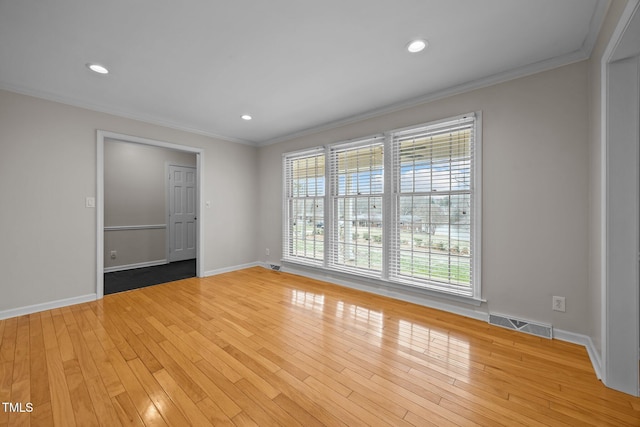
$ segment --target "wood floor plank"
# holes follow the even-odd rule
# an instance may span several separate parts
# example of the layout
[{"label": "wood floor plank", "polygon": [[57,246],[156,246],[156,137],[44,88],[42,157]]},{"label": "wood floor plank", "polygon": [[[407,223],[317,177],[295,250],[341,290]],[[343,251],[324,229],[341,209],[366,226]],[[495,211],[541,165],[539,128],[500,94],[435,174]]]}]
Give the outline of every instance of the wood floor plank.
[{"label": "wood floor plank", "polygon": [[45,350],[48,350],[57,347],[58,343],[57,342],[55,329],[50,311],[45,311],[40,313],[40,318],[42,329],[42,333],[44,342]]},{"label": "wood floor plank", "polygon": [[262,426],[266,425],[341,426],[544,426],[640,426],[640,399],[604,387],[597,379],[584,347],[507,330],[483,322],[295,275],[255,267],[205,278],[194,278],[107,296],[97,301],[0,321],[0,401],[33,402],[32,414],[0,412],[0,427],[21,425],[44,426],[103,425],[162,426]]},{"label": "wood floor plank", "polygon": [[232,420],[233,424],[238,427],[259,427],[259,425],[247,414],[245,412],[241,412],[241,413],[235,416]]},{"label": "wood floor plank", "polygon": [[258,350],[258,353],[269,360],[281,369],[284,369],[297,378],[302,381],[310,374],[302,368],[300,366],[298,363],[294,363],[290,360],[288,360],[280,355],[275,353],[267,348],[263,347]]},{"label": "wood floor plank", "polygon": [[234,423],[224,412],[211,398],[206,398],[196,404],[198,407],[211,423],[212,425],[219,426],[233,427]]},{"label": "wood floor plank", "polygon": [[182,339],[194,348],[200,346],[204,361],[205,360],[215,360],[217,369],[224,374],[224,376],[234,383],[242,378],[242,375],[232,366],[237,362],[233,358],[215,343],[209,340],[198,331],[193,331]]},{"label": "wood floor plank", "polygon": [[[31,427],[54,427],[54,423],[52,411],[52,407],[51,402],[48,402],[38,405],[37,410],[34,410],[30,417],[30,423]],[[114,424],[114,426],[118,426],[120,424]]]},{"label": "wood floor plank", "polygon": [[100,426],[108,427],[113,426],[117,426],[120,424],[117,412],[116,412],[109,394],[100,377],[94,377],[86,380],[86,387],[93,405],[93,409]]},{"label": "wood floor plank", "polygon": [[135,406],[126,392],[124,392],[112,398],[113,405],[123,426],[129,426],[144,427],[144,424],[135,408]]},{"label": "wood floor plank", "polygon": [[46,352],[41,317],[38,313],[30,316],[30,375],[30,402],[36,407],[41,407],[50,401],[46,356]]},{"label": "wood floor plank", "polygon": [[51,405],[53,418],[55,426],[76,426],[75,414],[70,394],[70,389],[67,383],[62,359],[57,347],[46,351],[48,377]]},{"label": "wood floor plank", "polygon": [[241,364],[245,368],[241,373],[243,376],[243,380],[246,380],[270,398],[272,399],[277,396],[280,392],[268,382],[271,372],[250,356],[231,345],[224,348],[224,350]]},{"label": "wood floor plank", "polygon": [[[110,397],[112,398],[125,392],[122,382],[114,369],[104,348],[103,348],[94,331],[84,333],[84,338],[93,360],[97,368],[103,383]],[[116,347],[110,347],[111,350]]]},{"label": "wood floor plank", "polygon": [[164,390],[181,410],[184,417],[188,419],[191,425],[196,426],[210,426],[212,424],[196,404],[185,391],[181,389],[178,383],[170,376],[168,372],[164,370],[161,370],[153,374],[157,381],[162,386]]},{"label": "wood floor plank", "polygon": [[8,425],[23,426],[30,426],[30,414],[27,412],[22,412],[24,409],[27,402],[29,402],[29,397],[30,385],[28,380],[21,380],[23,381],[13,383],[11,393],[11,398],[10,402],[16,404],[17,402],[20,406],[19,411],[9,413]]},{"label": "wood floor plank", "polygon": [[2,344],[4,336],[4,331],[8,322],[8,320],[4,319],[5,320],[0,320],[0,349],[2,348]]},{"label": "wood floor plank", "polygon": [[387,390],[366,378],[362,377],[358,374],[346,368],[343,374],[348,379],[347,386],[354,391],[348,397],[353,400],[353,393],[357,394],[362,397],[358,400],[368,399],[371,403],[384,409],[392,415],[401,419],[405,416],[408,411],[407,408],[400,403],[396,402],[393,395],[387,394]]},{"label": "wood floor plank", "polygon": [[[323,422],[327,418],[335,417],[335,421],[325,423],[328,425],[342,425],[347,426],[358,425],[362,425],[364,422],[353,413],[334,402],[337,400],[345,400],[346,396],[339,395],[327,390],[326,386],[320,383],[316,385],[311,377],[308,378],[304,381],[300,381],[291,376],[285,371],[281,370],[274,374],[285,382],[290,390],[286,394],[291,397],[298,394],[320,406],[320,412],[317,413],[310,410],[308,405],[305,405],[307,411]],[[298,403],[306,399],[297,399]],[[291,389],[296,391],[292,393]]]},{"label": "wood floor plank", "polygon": [[241,391],[252,401],[254,405],[258,406],[271,421],[278,425],[297,427],[302,427],[302,424],[274,401],[274,397],[267,396],[246,379],[242,379],[236,384]]},{"label": "wood floor plank", "polygon": [[282,392],[274,400],[279,399],[282,395],[293,401],[305,411],[325,425],[338,426],[346,426],[343,417],[340,417],[334,406],[330,406],[323,404],[324,400],[317,395],[308,392],[312,390],[308,385],[291,375],[286,370],[280,370],[269,380]]},{"label": "wood floor plank", "polygon": [[160,322],[154,317],[148,317],[147,321],[166,338],[161,342],[169,342],[176,343],[182,350],[192,363],[198,361],[203,358],[198,351],[192,348],[187,344],[182,342],[182,336],[188,335],[175,325],[171,325],[167,327]]},{"label": "wood floor plank", "polygon": [[62,314],[57,308],[56,310],[52,310],[52,321],[55,329],[57,341],[57,348],[59,349],[61,360],[64,361],[72,360],[76,357],[68,330]]},{"label": "wood floor plank", "polygon": [[242,378],[234,383],[230,381],[219,371],[215,367],[215,361],[200,360],[197,367],[204,373],[241,408],[241,412],[236,415],[232,418],[232,422],[250,425],[253,423],[260,425],[270,424],[270,418],[263,408],[255,404],[253,400],[244,393],[238,385]]},{"label": "wood floor plank", "polygon": [[[113,316],[114,323],[118,328],[128,345],[135,354],[137,358],[141,359],[145,365],[149,370],[154,371],[161,369],[162,365],[157,360],[154,356],[139,339],[140,334],[136,334],[133,330],[142,330],[136,322],[126,322],[123,320],[124,316],[121,317]],[[132,358],[128,355],[126,360],[132,360]]]},{"label": "wood floor plank", "polygon": [[166,353],[166,352],[160,344],[167,343],[164,341],[159,344],[152,340],[146,338],[144,334],[140,335],[140,336],[144,341],[145,346],[151,351],[161,364],[163,366],[163,370],[167,371],[172,377],[179,381],[180,385],[191,397],[194,402],[198,402],[206,397],[206,393],[202,389],[187,373],[181,364],[174,359],[171,355]]},{"label": "wood floor plank", "polygon": [[230,418],[238,414],[241,410],[223,391],[194,364],[189,360],[187,356],[183,355],[178,348],[174,346],[170,343],[165,341],[160,344],[164,351],[179,364],[185,372],[202,390],[204,394],[215,401],[216,405],[222,408],[225,415]]},{"label": "wood floor plank", "polygon": [[[5,362],[0,362],[0,402],[10,402],[11,396],[11,390],[13,382],[13,364],[10,360]],[[0,409],[0,425],[8,423],[9,416],[9,412]]]},{"label": "wood floor plank", "polygon": [[279,406],[302,425],[306,427],[313,426],[319,427],[325,425],[321,422],[293,400],[281,393],[272,400]]},{"label": "wood floor plank", "polygon": [[[126,339],[122,334],[122,332],[118,326],[118,315],[114,313],[113,315],[107,316],[104,323],[105,331],[109,338],[110,339],[106,342],[107,346],[104,347],[105,351],[109,351],[113,348],[117,349],[125,360],[130,360],[136,358],[137,354],[133,348],[129,344]],[[102,338],[99,334],[97,338]],[[110,347],[112,343],[114,347]]]},{"label": "wood floor plank", "polygon": [[15,353],[13,359],[14,364],[13,373],[13,382],[17,383],[29,380],[30,374],[30,324],[28,316],[22,316],[18,318],[16,334],[17,334],[14,349]]},{"label": "wood floor plank", "polygon": [[91,378],[99,376],[98,370],[92,357],[82,334],[77,325],[70,325],[68,328],[69,337],[73,346],[77,361],[84,377],[87,378]]},{"label": "wood floor plank", "polygon": [[[98,426],[98,421],[96,417],[92,402],[85,383],[85,379],[79,363],[76,359],[72,359],[63,363],[67,385],[68,386],[72,405],[77,424],[81,426]],[[96,378],[90,377],[86,379]]]},{"label": "wood floor plank", "polygon": [[281,367],[259,353],[259,346],[246,344],[246,339],[251,337],[245,337],[245,340],[240,339],[224,331],[217,334],[219,337],[226,341],[235,348],[252,358],[256,362],[271,372],[277,372]]},{"label": "wood floor plank", "polygon": [[132,371],[162,416],[170,426],[182,426],[190,424],[180,410],[175,405],[158,382],[140,359],[131,359],[128,363]]},{"label": "wood floor plank", "polygon": [[[109,358],[114,368],[121,380],[129,400],[133,403],[134,407],[144,424],[151,425],[166,425],[159,412],[142,386],[133,372],[132,372],[122,354],[116,349],[110,349],[108,352]],[[128,409],[129,418],[133,418],[130,413]]]}]

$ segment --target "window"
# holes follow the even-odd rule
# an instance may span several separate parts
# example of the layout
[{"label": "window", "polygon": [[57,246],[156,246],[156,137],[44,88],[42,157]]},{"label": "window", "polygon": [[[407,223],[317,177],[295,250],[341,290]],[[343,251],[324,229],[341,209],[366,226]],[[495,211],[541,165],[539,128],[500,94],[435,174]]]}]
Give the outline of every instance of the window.
[{"label": "window", "polygon": [[284,260],[315,265],[319,267],[475,299],[480,299],[480,168],[481,152],[478,135],[479,120],[475,113],[429,124],[391,131],[379,136],[336,144],[306,152],[284,154],[285,213],[284,238]]},{"label": "window", "polygon": [[383,235],[382,231],[383,217],[382,213],[384,185],[383,180],[383,136],[344,145],[333,146],[330,151],[330,160],[332,227],[329,262],[331,266],[337,269],[352,270],[357,269],[360,273],[381,272],[383,263]]},{"label": "window", "polygon": [[394,178],[393,199],[392,237],[390,252],[390,275],[392,279],[417,285],[422,285],[464,295],[473,295],[472,279],[474,247],[472,237],[472,220],[475,202],[473,189],[474,181],[474,117],[465,117],[455,120],[391,133]]},{"label": "window", "polygon": [[284,167],[285,221],[283,241],[284,245],[283,258],[288,260],[311,263],[321,262],[324,258],[324,207],[325,185],[325,156],[323,150],[315,150],[298,154],[284,155]]}]

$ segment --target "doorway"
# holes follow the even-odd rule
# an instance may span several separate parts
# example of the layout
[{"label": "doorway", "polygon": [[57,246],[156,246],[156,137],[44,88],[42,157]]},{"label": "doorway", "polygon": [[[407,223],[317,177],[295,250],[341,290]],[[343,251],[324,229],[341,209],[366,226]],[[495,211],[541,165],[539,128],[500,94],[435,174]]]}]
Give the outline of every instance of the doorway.
[{"label": "doorway", "polygon": [[[204,269],[201,260],[203,254],[202,221],[198,221],[202,191],[201,176],[203,168],[202,149],[104,131],[97,131],[97,175],[96,208],[97,261],[96,288],[98,299],[105,295],[104,280],[105,264],[112,264],[112,255],[119,264],[135,268],[140,267],[144,268],[167,263],[169,259],[165,243],[169,239],[164,237],[168,230],[168,223],[163,224],[165,213],[165,189],[164,170],[166,161],[162,163],[160,182],[162,196],[160,213],[162,220],[158,221],[156,217],[145,216],[145,209],[140,209],[130,215],[126,220],[122,217],[112,215],[111,206],[105,205],[105,144],[116,143],[134,149],[158,149],[171,151],[179,155],[194,158],[194,163],[191,167],[191,178],[194,182],[191,188],[190,200],[193,219],[190,224],[192,231],[189,243],[191,247],[191,259],[195,258],[195,275],[202,278]],[[105,239],[106,233],[130,234],[134,232],[147,237],[137,239],[128,235],[128,244],[120,244],[122,252],[117,249],[105,248],[112,242]],[[152,240],[151,251],[157,251],[141,262],[134,257],[147,250],[135,251],[137,240]],[[110,209],[109,219],[112,223],[105,227],[105,209]],[[160,235],[162,236],[160,244],[157,242]],[[156,255],[159,247],[161,255]],[[126,205],[127,200],[120,201]],[[134,246],[133,251],[128,245]]]}]

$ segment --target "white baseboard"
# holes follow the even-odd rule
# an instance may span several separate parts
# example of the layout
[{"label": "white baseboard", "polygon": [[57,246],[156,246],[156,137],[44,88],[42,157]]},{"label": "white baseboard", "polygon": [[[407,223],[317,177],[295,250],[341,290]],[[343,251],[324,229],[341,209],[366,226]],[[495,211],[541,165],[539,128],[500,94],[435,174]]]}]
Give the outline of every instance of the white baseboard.
[{"label": "white baseboard", "polygon": [[226,267],[221,268],[207,271],[204,272],[204,277],[207,277],[235,271],[258,266],[265,266],[260,262],[253,262],[251,263],[243,264],[234,266]]},{"label": "white baseboard", "polygon": [[169,262],[165,259],[157,260],[138,263],[125,265],[116,266],[108,267],[104,268],[104,273],[109,273],[118,271],[122,271],[140,268],[157,266],[166,264]]},{"label": "white baseboard", "polygon": [[566,331],[554,329],[554,338],[564,341],[584,346],[586,349],[595,372],[598,379],[602,380],[602,368],[600,355],[594,345],[592,340],[589,336]]},{"label": "white baseboard", "polygon": [[[427,296],[409,293],[409,291],[403,292],[403,289],[379,286],[375,284],[370,285],[363,281],[359,282],[346,279],[342,279],[326,274],[317,274],[305,269],[298,269],[288,265],[282,267],[281,271],[299,275],[353,289],[375,294],[440,310],[483,321],[488,321],[489,317],[488,313],[432,299]],[[266,268],[270,268],[270,263],[261,265]]]},{"label": "white baseboard", "polygon": [[47,310],[93,301],[97,300],[97,294],[96,293],[75,297],[26,306],[8,310],[0,311],[0,320],[34,313]]}]

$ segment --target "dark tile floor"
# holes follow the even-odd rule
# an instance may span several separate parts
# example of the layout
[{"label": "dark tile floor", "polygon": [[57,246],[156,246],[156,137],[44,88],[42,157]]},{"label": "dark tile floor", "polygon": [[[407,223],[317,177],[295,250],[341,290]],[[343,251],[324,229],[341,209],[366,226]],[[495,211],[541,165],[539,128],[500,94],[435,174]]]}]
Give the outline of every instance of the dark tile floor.
[{"label": "dark tile floor", "polygon": [[174,262],[158,266],[141,268],[114,272],[104,274],[104,293],[105,295],[124,291],[183,279],[192,277],[196,277],[196,259]]}]

